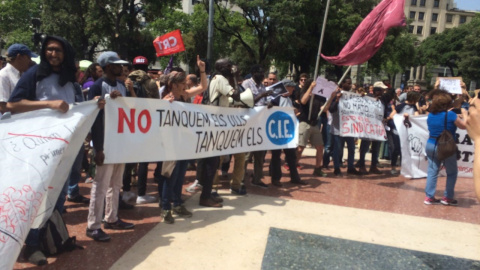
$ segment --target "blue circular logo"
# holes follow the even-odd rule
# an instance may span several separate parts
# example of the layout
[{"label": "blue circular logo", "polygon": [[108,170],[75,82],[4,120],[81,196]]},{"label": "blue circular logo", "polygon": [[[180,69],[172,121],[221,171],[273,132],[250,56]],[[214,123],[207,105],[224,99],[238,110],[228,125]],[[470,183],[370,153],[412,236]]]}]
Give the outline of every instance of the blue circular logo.
[{"label": "blue circular logo", "polygon": [[295,120],[291,118],[288,114],[284,112],[279,111],[274,113],[267,119],[266,126],[266,130],[267,136],[272,143],[278,145],[283,145],[288,143],[293,140],[295,131]]}]

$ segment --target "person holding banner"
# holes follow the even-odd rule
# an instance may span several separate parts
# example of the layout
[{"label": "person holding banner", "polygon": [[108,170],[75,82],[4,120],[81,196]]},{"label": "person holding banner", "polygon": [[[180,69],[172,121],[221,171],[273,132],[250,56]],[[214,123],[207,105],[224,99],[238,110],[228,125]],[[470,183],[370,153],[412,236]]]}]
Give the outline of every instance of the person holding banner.
[{"label": "person holding banner", "polygon": [[[96,241],[106,242],[110,240],[110,236],[101,229],[102,216],[105,212],[105,219],[104,229],[124,230],[134,228],[134,224],[125,222],[118,218],[118,208],[125,164],[104,164],[105,155],[104,151],[104,140],[109,138],[104,138],[104,111],[101,109],[92,127],[92,136],[93,146],[96,152],[95,159],[97,170],[95,178],[92,184],[87,226],[86,235]],[[89,99],[99,96],[104,97],[108,94],[113,98],[127,95],[127,89],[123,83],[116,79],[123,73],[122,64],[128,64],[128,62],[120,59],[116,52],[107,51],[100,54],[97,60],[104,71],[104,76],[96,81],[89,89]]]},{"label": "person holding banner", "polygon": [[[318,95],[315,95],[311,92],[317,83],[311,79],[307,79],[301,91],[299,102],[301,107],[300,114],[298,117],[299,123],[299,140],[297,150],[297,163],[298,163],[305,148],[308,142],[316,148],[316,161],[315,168],[313,172],[314,176],[320,176],[324,177],[328,175],[322,171],[323,153],[323,138],[320,130],[317,125],[318,123],[318,117],[322,107],[326,100],[325,98]],[[310,113],[310,99],[313,98],[313,105]],[[303,182],[298,182],[298,184],[303,184]]]},{"label": "person holding banner", "polygon": [[[455,136],[456,128],[465,129],[466,127],[463,117],[459,117],[451,110],[452,104],[452,97],[446,90],[435,90],[430,93],[432,100],[430,107],[430,112],[428,115],[427,122],[429,133],[429,138],[426,147],[426,151],[428,162],[427,181],[425,191],[426,196],[424,202],[427,205],[437,204],[450,205],[457,205],[458,201],[454,199],[454,190],[458,174],[457,159],[456,153],[442,161],[437,158],[437,139],[445,128]],[[447,176],[446,186],[443,198],[439,200],[435,198],[435,194],[438,176],[442,163],[444,164]]]},{"label": "person holding banner", "polygon": [[341,164],[341,153],[343,153],[344,143],[346,143],[348,151],[347,168],[347,173],[354,175],[360,175],[360,172],[357,171],[354,166],[355,146],[354,137],[341,137],[340,124],[340,112],[338,109],[339,102],[342,95],[341,91],[350,91],[352,83],[351,78],[345,77],[340,84],[340,88],[337,90],[336,95],[333,100],[329,108],[329,112],[331,113],[332,117],[331,132],[333,135],[333,139],[334,149],[333,153],[334,169],[334,174],[337,176],[341,176],[340,166]]}]

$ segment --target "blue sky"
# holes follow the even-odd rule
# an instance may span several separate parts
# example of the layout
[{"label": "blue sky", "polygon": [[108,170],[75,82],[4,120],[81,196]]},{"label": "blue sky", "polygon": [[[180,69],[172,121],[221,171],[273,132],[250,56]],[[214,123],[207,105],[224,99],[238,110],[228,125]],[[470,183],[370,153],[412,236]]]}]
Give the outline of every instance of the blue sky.
[{"label": "blue sky", "polygon": [[480,1],[478,0],[455,0],[456,4],[457,4],[457,8],[465,10],[476,10],[480,11]]}]

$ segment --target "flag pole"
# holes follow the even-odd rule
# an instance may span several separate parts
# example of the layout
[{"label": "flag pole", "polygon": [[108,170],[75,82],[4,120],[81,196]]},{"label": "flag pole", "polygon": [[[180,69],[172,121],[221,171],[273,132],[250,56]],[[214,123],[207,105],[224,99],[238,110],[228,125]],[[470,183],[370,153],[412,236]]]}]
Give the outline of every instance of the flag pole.
[{"label": "flag pole", "polygon": [[[318,117],[323,113],[324,109],[329,107],[333,100],[331,97],[324,105],[320,111],[318,115]],[[351,66],[350,65],[344,73],[340,80],[338,81],[337,85],[341,85],[340,84],[344,79],[351,69],[353,67]]]},{"label": "flag pole", "polygon": [[[315,81],[318,75],[319,63],[321,55],[321,51],[322,49],[324,36],[325,30],[328,14],[330,2],[330,0],[327,0],[322,28],[319,44],[318,52],[317,56],[316,65],[314,73],[314,79]],[[313,103],[314,96],[312,94],[312,98],[310,98],[309,111],[308,121],[309,120],[310,120]]]}]

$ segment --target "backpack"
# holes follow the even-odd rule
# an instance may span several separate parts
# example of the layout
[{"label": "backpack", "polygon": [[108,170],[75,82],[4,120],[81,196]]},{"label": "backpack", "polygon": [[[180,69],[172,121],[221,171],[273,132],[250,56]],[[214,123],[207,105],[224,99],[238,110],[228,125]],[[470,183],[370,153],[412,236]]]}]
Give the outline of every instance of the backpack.
[{"label": "backpack", "polygon": [[457,146],[454,138],[451,132],[447,130],[447,120],[448,112],[446,112],[445,115],[445,128],[437,139],[436,141],[437,155],[437,159],[441,161],[457,153]]},{"label": "backpack", "polygon": [[140,98],[159,98],[158,93],[158,89],[156,85],[155,81],[150,78],[147,73],[141,70],[136,70],[132,72],[131,72],[128,77],[132,80],[133,84],[133,86],[136,96]]},{"label": "backpack", "polygon": [[40,230],[40,244],[41,250],[46,256],[59,254],[67,251],[71,251],[77,249],[83,249],[83,247],[76,245],[76,237],[70,237],[66,226],[64,221],[61,215],[58,210],[54,210],[51,216]]}]

